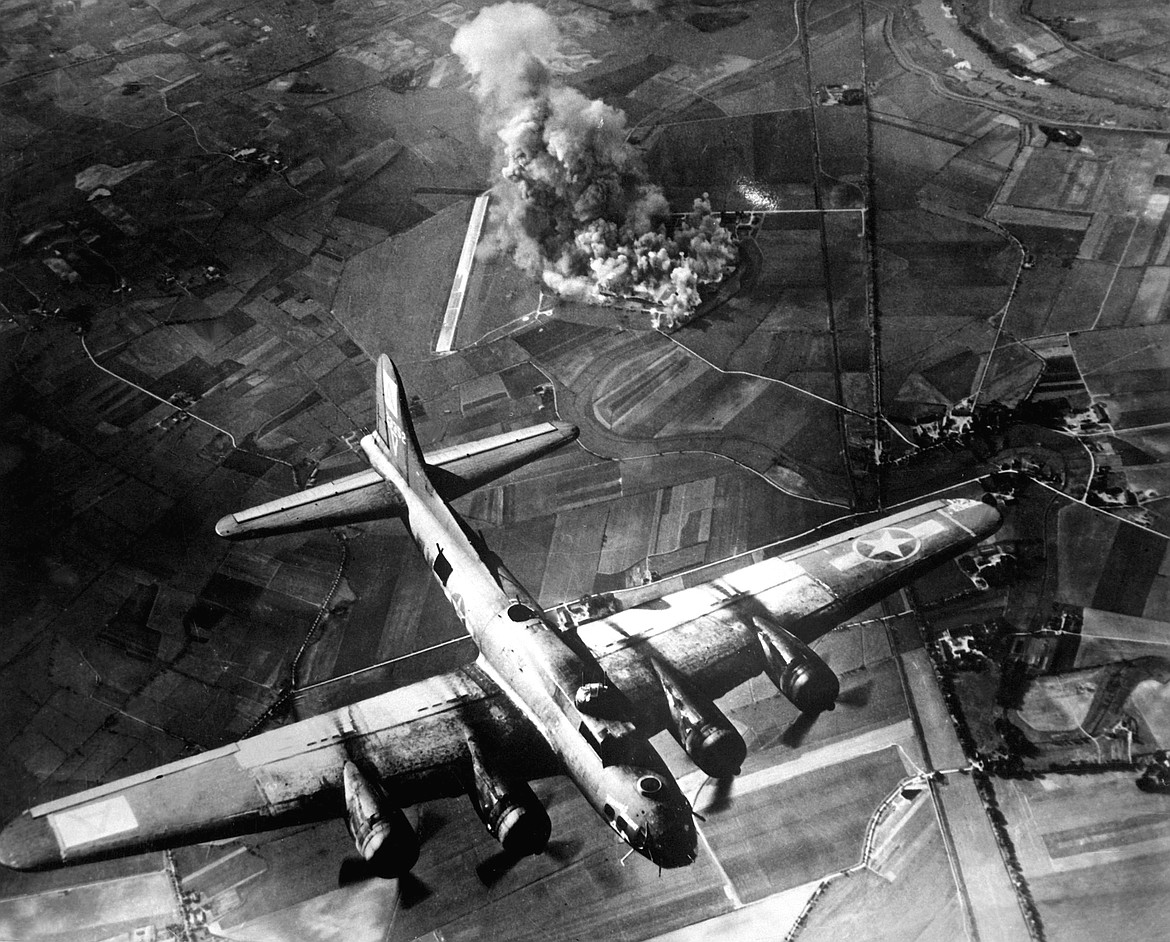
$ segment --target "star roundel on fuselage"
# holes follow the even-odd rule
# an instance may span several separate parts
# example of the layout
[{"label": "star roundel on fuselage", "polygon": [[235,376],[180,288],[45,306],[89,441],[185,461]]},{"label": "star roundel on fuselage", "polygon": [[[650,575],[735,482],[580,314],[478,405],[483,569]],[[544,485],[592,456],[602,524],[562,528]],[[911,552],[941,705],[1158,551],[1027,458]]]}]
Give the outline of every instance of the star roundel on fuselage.
[{"label": "star roundel on fuselage", "polygon": [[915,556],[921,550],[921,540],[909,530],[897,527],[888,527],[862,536],[853,541],[853,550],[860,556],[868,560],[883,562],[900,562]]}]

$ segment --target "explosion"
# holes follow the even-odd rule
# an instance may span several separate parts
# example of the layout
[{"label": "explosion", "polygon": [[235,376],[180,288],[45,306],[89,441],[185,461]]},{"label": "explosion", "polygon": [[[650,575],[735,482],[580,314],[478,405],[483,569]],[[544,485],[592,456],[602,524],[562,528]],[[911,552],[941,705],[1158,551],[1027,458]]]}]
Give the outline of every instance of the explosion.
[{"label": "explosion", "polygon": [[655,326],[676,327],[691,317],[699,303],[699,285],[717,283],[734,267],[738,255],[731,233],[721,226],[704,193],[685,220],[668,233],[669,205],[659,186],[649,182],[638,151],[626,141],[626,114],[558,82],[550,70],[561,49],[561,36],[550,14],[529,4],[508,2],[487,8],[456,32],[451,47],[474,80],[474,91],[483,108],[484,132],[499,141],[503,155],[502,178],[493,190],[493,248],[510,252],[517,265],[541,277],[547,286],[562,296],[599,304],[615,296],[636,297],[655,305]]}]

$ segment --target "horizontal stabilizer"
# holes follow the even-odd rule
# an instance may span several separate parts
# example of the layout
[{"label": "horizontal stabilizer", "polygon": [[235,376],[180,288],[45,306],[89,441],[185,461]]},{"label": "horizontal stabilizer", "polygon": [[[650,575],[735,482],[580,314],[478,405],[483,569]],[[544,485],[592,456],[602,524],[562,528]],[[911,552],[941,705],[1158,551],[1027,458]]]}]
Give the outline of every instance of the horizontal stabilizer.
[{"label": "horizontal stabilizer", "polygon": [[372,520],[397,515],[404,506],[401,496],[372,468],[246,509],[223,517],[216,524],[216,534],[229,539],[254,538]]},{"label": "horizontal stabilizer", "polygon": [[578,428],[568,423],[552,421],[431,452],[425,456],[432,481],[439,495],[449,502],[528,464],[577,437]]},{"label": "horizontal stabilizer", "polygon": [[[216,534],[229,539],[249,539],[393,517],[401,513],[404,504],[400,495],[372,468],[222,517],[216,525]],[[498,478],[573,439],[578,432],[574,426],[557,422],[546,422],[519,430],[500,434],[477,441],[436,450],[425,456],[435,488],[444,499],[452,500]]]}]

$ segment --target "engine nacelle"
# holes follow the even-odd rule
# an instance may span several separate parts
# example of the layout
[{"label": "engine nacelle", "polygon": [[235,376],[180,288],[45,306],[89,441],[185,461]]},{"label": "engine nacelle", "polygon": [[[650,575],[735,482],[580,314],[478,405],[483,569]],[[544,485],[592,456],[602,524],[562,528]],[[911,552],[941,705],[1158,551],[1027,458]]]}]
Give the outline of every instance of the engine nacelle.
[{"label": "engine nacelle", "polygon": [[551,834],[551,822],[545,808],[526,782],[514,780],[500,772],[473,735],[468,740],[472,779],[467,789],[474,808],[488,830],[508,853],[518,857],[539,854],[545,850]]},{"label": "engine nacelle", "polygon": [[763,658],[764,671],[784,696],[803,713],[817,713],[833,709],[840,691],[839,679],[826,663],[801,640],[781,627],[757,617],[753,619]]},{"label": "engine nacelle", "polygon": [[713,701],[696,689],[679,674],[656,659],[652,664],[662,685],[672,722],[669,731],[694,763],[703,771],[714,778],[723,778],[738,774],[747,753],[746,744],[740,734]]},{"label": "engine nacelle", "polygon": [[342,768],[346,806],[346,824],[358,852],[378,875],[389,878],[399,877],[410,871],[420,855],[417,835],[402,810],[393,805],[379,786],[365,777],[352,761],[347,760]]}]

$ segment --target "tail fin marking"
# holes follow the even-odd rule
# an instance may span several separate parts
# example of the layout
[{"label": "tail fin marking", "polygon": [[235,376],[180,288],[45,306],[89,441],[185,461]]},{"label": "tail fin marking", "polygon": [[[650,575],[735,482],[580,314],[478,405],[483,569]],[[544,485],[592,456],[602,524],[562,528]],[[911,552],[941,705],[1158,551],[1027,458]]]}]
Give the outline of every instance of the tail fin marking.
[{"label": "tail fin marking", "polygon": [[426,472],[426,467],[415,433],[400,377],[395,366],[387,355],[381,354],[378,363],[376,385],[377,412],[376,433],[387,451],[392,462],[409,486],[416,489],[430,490],[430,482]]}]

